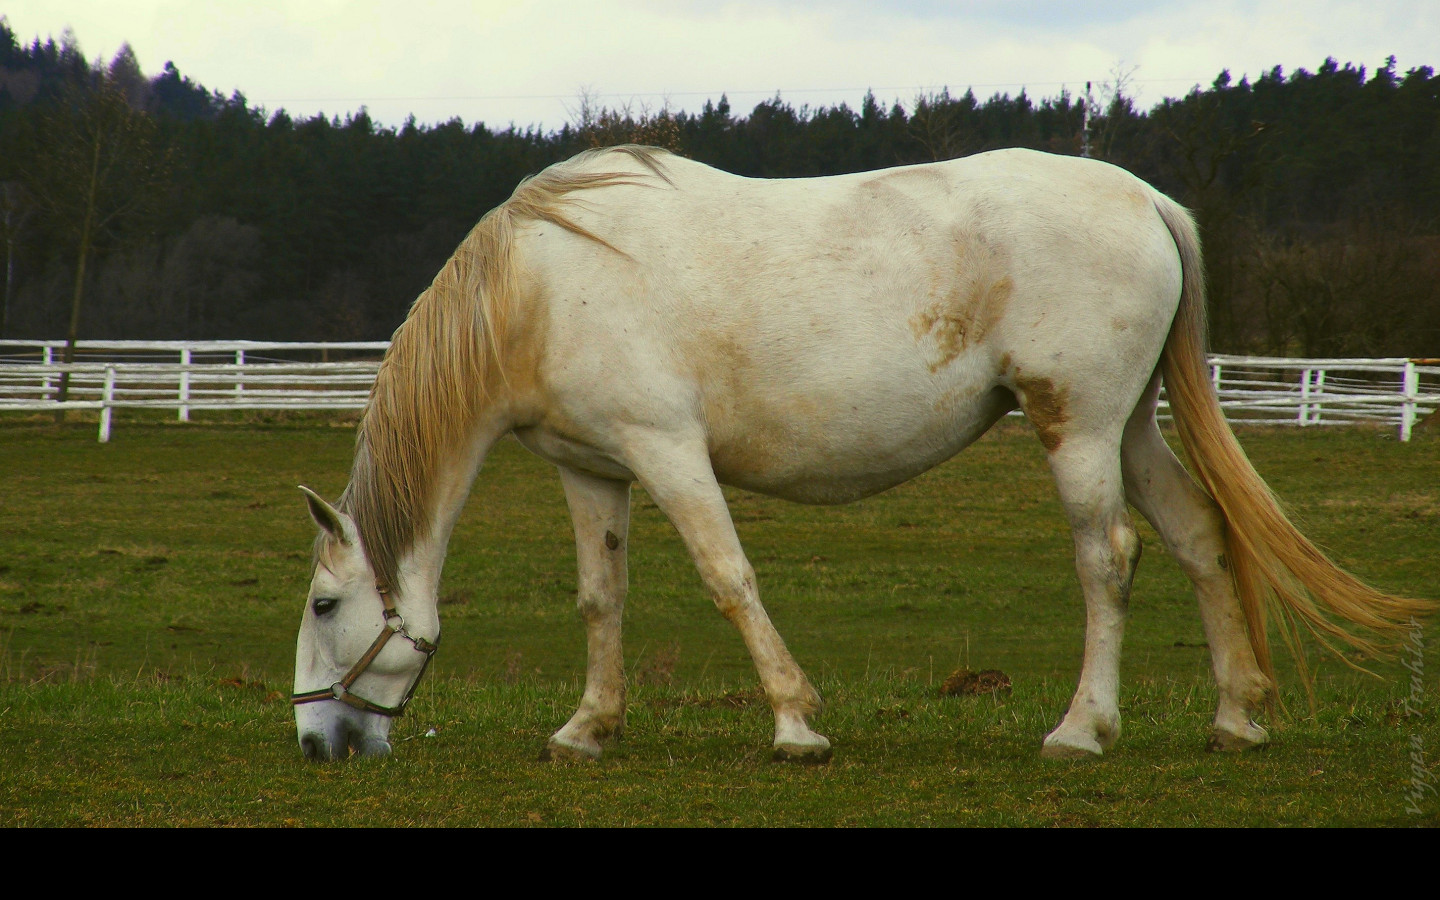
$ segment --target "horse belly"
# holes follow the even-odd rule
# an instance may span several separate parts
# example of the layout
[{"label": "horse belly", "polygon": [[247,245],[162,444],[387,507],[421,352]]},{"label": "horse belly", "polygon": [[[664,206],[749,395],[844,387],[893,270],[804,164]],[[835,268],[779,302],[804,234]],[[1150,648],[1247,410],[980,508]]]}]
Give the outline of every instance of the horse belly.
[{"label": "horse belly", "polygon": [[992,379],[976,379],[974,384],[952,384],[942,391],[933,381],[916,379],[901,387],[883,381],[852,392],[837,392],[831,382],[809,385],[802,380],[779,384],[754,383],[740,396],[721,389],[707,392],[704,404],[712,467],[721,483],[800,502],[822,504],[850,502],[894,487],[945,461],[976,439],[1013,405],[1013,394],[994,386]]}]

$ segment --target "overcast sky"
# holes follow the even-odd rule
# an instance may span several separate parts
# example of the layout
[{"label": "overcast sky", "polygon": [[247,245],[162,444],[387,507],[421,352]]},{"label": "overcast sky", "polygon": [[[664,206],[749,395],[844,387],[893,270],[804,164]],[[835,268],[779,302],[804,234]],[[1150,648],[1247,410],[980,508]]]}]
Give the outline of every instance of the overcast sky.
[{"label": "overcast sky", "polygon": [[296,116],[345,114],[364,105],[377,121],[395,126],[412,113],[423,124],[459,117],[469,124],[558,127],[571,119],[580,93],[589,90],[603,105],[696,110],[726,92],[737,114],[778,93],[794,106],[857,105],[868,87],[886,104],[947,86],[957,95],[971,86],[982,99],[1000,91],[1046,98],[1129,73],[1132,93],[1144,107],[1211,81],[1223,69],[1253,77],[1273,67],[1316,69],[1327,56],[1376,69],[1393,53],[1402,72],[1420,65],[1440,66],[1440,3],[1435,0],[1009,0],[904,0],[874,4],[857,0],[436,0],[207,0],[5,0],[0,9],[21,41],[55,36],[70,26],[87,58],[108,58],[129,41],[147,75],[159,73],[168,59],[198,83],[227,95],[236,90],[272,113],[282,107]]}]

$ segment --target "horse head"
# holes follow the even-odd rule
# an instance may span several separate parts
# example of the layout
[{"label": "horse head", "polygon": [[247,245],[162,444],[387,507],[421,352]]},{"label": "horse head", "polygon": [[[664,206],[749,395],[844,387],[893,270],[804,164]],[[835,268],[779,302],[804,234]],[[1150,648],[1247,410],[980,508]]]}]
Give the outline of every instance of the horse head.
[{"label": "horse head", "polygon": [[361,756],[385,756],[392,751],[388,740],[392,719],[403,712],[437,645],[409,632],[402,612],[399,591],[377,579],[352,518],[304,486],[310,514],[321,530],[315,545],[315,565],[297,641],[294,705],[300,746],[307,759],[326,760],[345,758],[352,752]]}]

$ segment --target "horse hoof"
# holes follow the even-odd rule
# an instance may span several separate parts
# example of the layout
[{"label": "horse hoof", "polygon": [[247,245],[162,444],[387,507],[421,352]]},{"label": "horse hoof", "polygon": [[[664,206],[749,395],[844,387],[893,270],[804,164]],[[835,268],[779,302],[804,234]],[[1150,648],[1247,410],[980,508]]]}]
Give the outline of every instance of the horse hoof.
[{"label": "horse hoof", "polygon": [[772,762],[793,763],[803,765],[822,765],[828,763],[833,755],[833,749],[827,744],[823,746],[780,745],[775,747],[772,757]]},{"label": "horse hoof", "polygon": [[539,758],[540,762],[574,763],[584,763],[600,760],[602,751],[598,744],[593,748],[578,746],[562,743],[552,739],[547,744],[541,752]]},{"label": "horse hoof", "polygon": [[1207,752],[1239,752],[1264,749],[1268,744],[1268,732],[1253,723],[1248,723],[1248,727],[1243,732],[1237,733],[1217,728],[1213,730],[1206,747]]},{"label": "horse hoof", "polygon": [[1067,739],[1054,739],[1053,735],[1044,742],[1040,754],[1042,758],[1051,759],[1093,759],[1102,757],[1104,752],[1098,741],[1090,740],[1083,740],[1075,741]]}]

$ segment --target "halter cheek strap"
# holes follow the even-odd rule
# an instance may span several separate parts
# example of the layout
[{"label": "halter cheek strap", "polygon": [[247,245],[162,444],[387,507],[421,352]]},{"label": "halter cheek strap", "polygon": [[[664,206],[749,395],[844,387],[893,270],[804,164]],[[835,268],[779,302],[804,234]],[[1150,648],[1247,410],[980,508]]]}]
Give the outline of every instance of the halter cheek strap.
[{"label": "halter cheek strap", "polygon": [[[403,714],[438,647],[438,638],[433,642],[410,635],[406,630],[403,618],[396,608],[388,586],[377,583],[376,588],[384,606],[385,622],[381,632],[341,680],[324,689],[292,694],[292,705],[328,700],[337,700],[357,709],[394,718]],[[420,670],[401,701],[393,707],[382,706],[351,692],[350,688],[382,651],[392,637],[397,635],[410,641],[414,650],[426,654]]]}]

